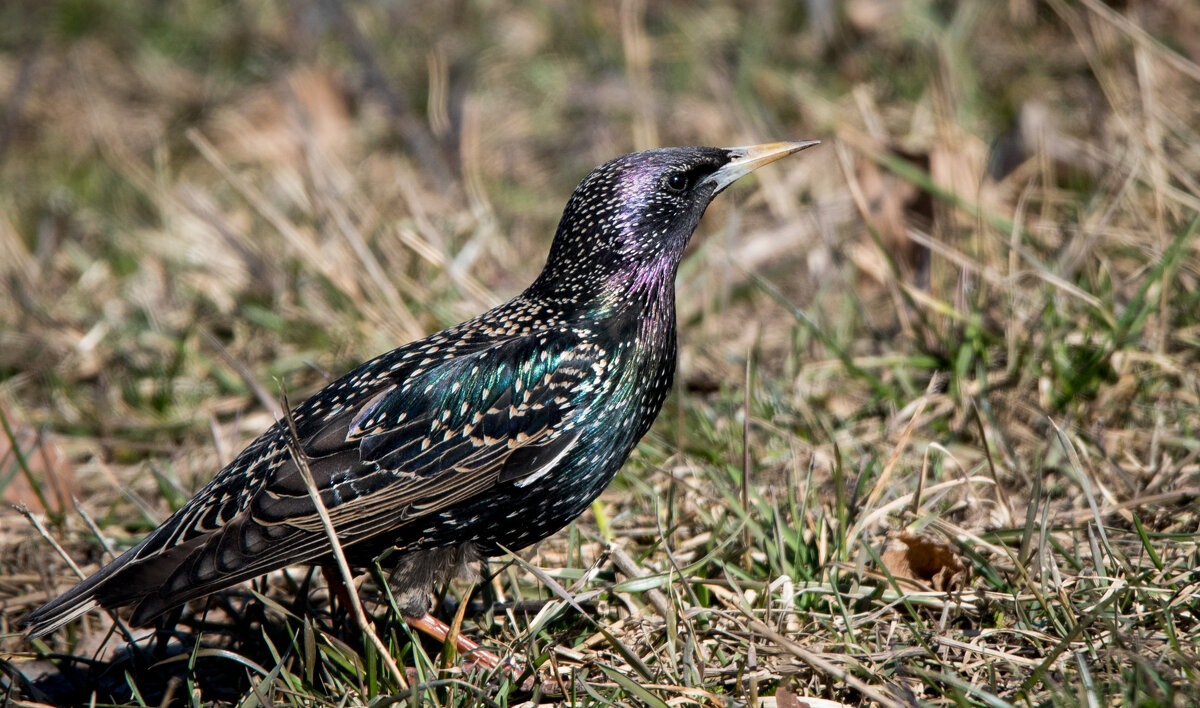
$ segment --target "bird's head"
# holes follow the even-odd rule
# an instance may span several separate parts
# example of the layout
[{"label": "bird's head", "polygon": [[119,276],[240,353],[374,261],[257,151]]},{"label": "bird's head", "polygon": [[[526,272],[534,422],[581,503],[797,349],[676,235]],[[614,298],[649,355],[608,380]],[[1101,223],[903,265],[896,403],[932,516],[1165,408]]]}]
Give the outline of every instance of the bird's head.
[{"label": "bird's head", "polygon": [[671,287],[682,253],[711,200],[735,180],[762,166],[815,144],[819,141],[804,141],[729,148],[683,147],[648,150],[619,157],[593,170],[576,188],[563,212],[544,271],[531,289],[539,295],[583,304],[599,297],[609,301],[650,286]]}]

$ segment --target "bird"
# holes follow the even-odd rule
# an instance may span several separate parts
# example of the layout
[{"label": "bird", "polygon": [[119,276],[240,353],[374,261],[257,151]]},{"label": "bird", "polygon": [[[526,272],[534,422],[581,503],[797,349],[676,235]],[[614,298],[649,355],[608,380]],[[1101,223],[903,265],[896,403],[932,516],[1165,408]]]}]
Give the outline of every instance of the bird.
[{"label": "bird", "polygon": [[92,611],[132,607],[129,623],[140,627],[185,603],[296,563],[329,566],[334,550],[302,473],[307,468],[350,565],[365,567],[382,558],[394,566],[390,578],[401,615],[413,626],[433,632],[444,625],[430,616],[433,588],[452,577],[470,575],[482,560],[527,547],[553,534],[580,515],[606,487],[657,416],[672,386],[677,354],[675,277],[685,249],[711,200],[741,176],[820,141],[800,141],[727,148],[699,147],[658,148],[624,155],[595,168],[575,189],[564,208],[541,274],[518,296],[469,320],[371,359],[320,390],[259,436],[170,517],[122,555],[21,620],[27,639],[39,638]]}]

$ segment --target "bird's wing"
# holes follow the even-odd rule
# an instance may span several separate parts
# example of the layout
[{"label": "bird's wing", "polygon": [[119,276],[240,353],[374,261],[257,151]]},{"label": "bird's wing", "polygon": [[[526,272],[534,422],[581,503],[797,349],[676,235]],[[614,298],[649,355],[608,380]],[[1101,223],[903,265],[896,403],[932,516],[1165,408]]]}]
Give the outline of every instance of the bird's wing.
[{"label": "bird's wing", "polygon": [[[531,335],[512,339],[482,351],[431,366],[375,394],[368,402],[329,424],[335,432],[321,431],[305,449],[323,499],[340,534],[356,540],[385,525],[446,509],[502,482],[520,482],[565,451],[578,436],[576,426],[577,401],[588,399],[589,389],[604,382],[605,359],[597,348],[575,336],[550,338]],[[256,498],[251,511],[264,523],[287,523],[293,527],[314,530],[320,527],[311,502],[295,464],[283,465]]]},{"label": "bird's wing", "polygon": [[[300,435],[308,467],[344,548],[382,537],[394,538],[401,527],[423,516],[438,513],[503,483],[522,484],[549,472],[578,439],[579,401],[606,380],[610,360],[598,346],[573,334],[552,337],[532,335],[511,338],[467,355],[437,362],[425,360],[406,375],[314,426],[307,418]],[[136,625],[173,606],[274,569],[327,556],[332,550],[299,470],[287,446],[286,428],[280,426],[247,449],[230,467],[247,458],[235,480],[225,471],[140,546],[133,549],[122,590],[140,604],[132,619]]]}]

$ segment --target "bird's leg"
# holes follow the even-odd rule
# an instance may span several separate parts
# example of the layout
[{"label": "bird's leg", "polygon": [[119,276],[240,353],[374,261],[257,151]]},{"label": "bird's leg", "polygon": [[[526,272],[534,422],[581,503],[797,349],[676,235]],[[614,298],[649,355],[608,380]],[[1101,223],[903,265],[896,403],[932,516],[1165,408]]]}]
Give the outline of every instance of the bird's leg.
[{"label": "bird's leg", "polygon": [[[517,680],[522,672],[518,666],[511,661],[506,661],[493,652],[483,648],[476,642],[460,632],[456,634],[455,645],[459,654],[468,657],[477,665],[490,671],[501,670],[513,680]],[[408,625],[437,639],[443,645],[450,633],[450,627],[426,610],[422,616],[411,616],[401,611],[401,615]],[[344,607],[350,607],[349,590],[341,580],[340,574],[335,568],[322,566],[326,581],[332,592]],[[541,681],[537,676],[533,676],[522,686],[523,690],[532,690],[535,685],[540,684],[543,695],[561,695],[560,685],[555,681]],[[408,668],[409,679],[416,682],[419,678],[414,669]]]},{"label": "bird's leg", "polygon": [[[455,636],[455,646],[460,655],[469,656],[478,664],[490,670],[494,670],[504,664],[501,658],[494,653],[482,648],[479,644],[460,632]],[[450,627],[445,623],[427,612],[421,617],[414,617],[404,616],[404,620],[411,626],[434,637],[444,644],[450,632]]]},{"label": "bird's leg", "polygon": [[159,618],[156,624],[154,649],[153,654],[157,661],[165,658],[169,642],[172,637],[173,632],[182,617],[184,607],[180,606]]},{"label": "bird's leg", "polygon": [[339,605],[343,608],[349,608],[353,606],[349,597],[349,591],[342,579],[339,571],[335,566],[325,565],[320,566],[327,585],[332,593],[337,599]]},{"label": "bird's leg", "polygon": [[[459,654],[471,656],[476,665],[493,671],[498,669],[514,681],[518,680],[522,674],[521,668],[511,660],[504,660],[491,651],[481,648],[479,644],[460,633],[455,637],[455,644]],[[436,638],[444,644],[450,631],[450,627],[427,612],[421,618],[404,616],[405,621],[411,626]],[[533,691],[538,686],[543,696],[563,696],[561,685],[557,680],[544,680],[535,673],[522,684],[521,691]]]},{"label": "bird's leg", "polygon": [[[483,648],[477,643],[462,633],[457,633],[455,644],[459,654],[470,657],[478,664],[490,670],[494,670],[502,665],[502,659],[494,653]],[[444,644],[451,628],[445,623],[426,612],[422,617],[414,617],[402,614],[405,621],[414,628],[432,636]],[[348,594],[349,590],[341,580],[340,575],[335,568],[321,566],[327,584],[342,606],[349,607],[350,603]]]}]

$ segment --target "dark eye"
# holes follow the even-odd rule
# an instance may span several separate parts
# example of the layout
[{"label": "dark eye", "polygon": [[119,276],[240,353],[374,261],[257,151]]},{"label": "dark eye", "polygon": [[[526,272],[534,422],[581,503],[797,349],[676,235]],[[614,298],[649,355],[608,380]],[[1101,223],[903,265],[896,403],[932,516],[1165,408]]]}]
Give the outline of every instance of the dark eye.
[{"label": "dark eye", "polygon": [[669,190],[676,193],[682,193],[688,189],[690,180],[686,174],[676,173],[667,178],[666,185]]}]

